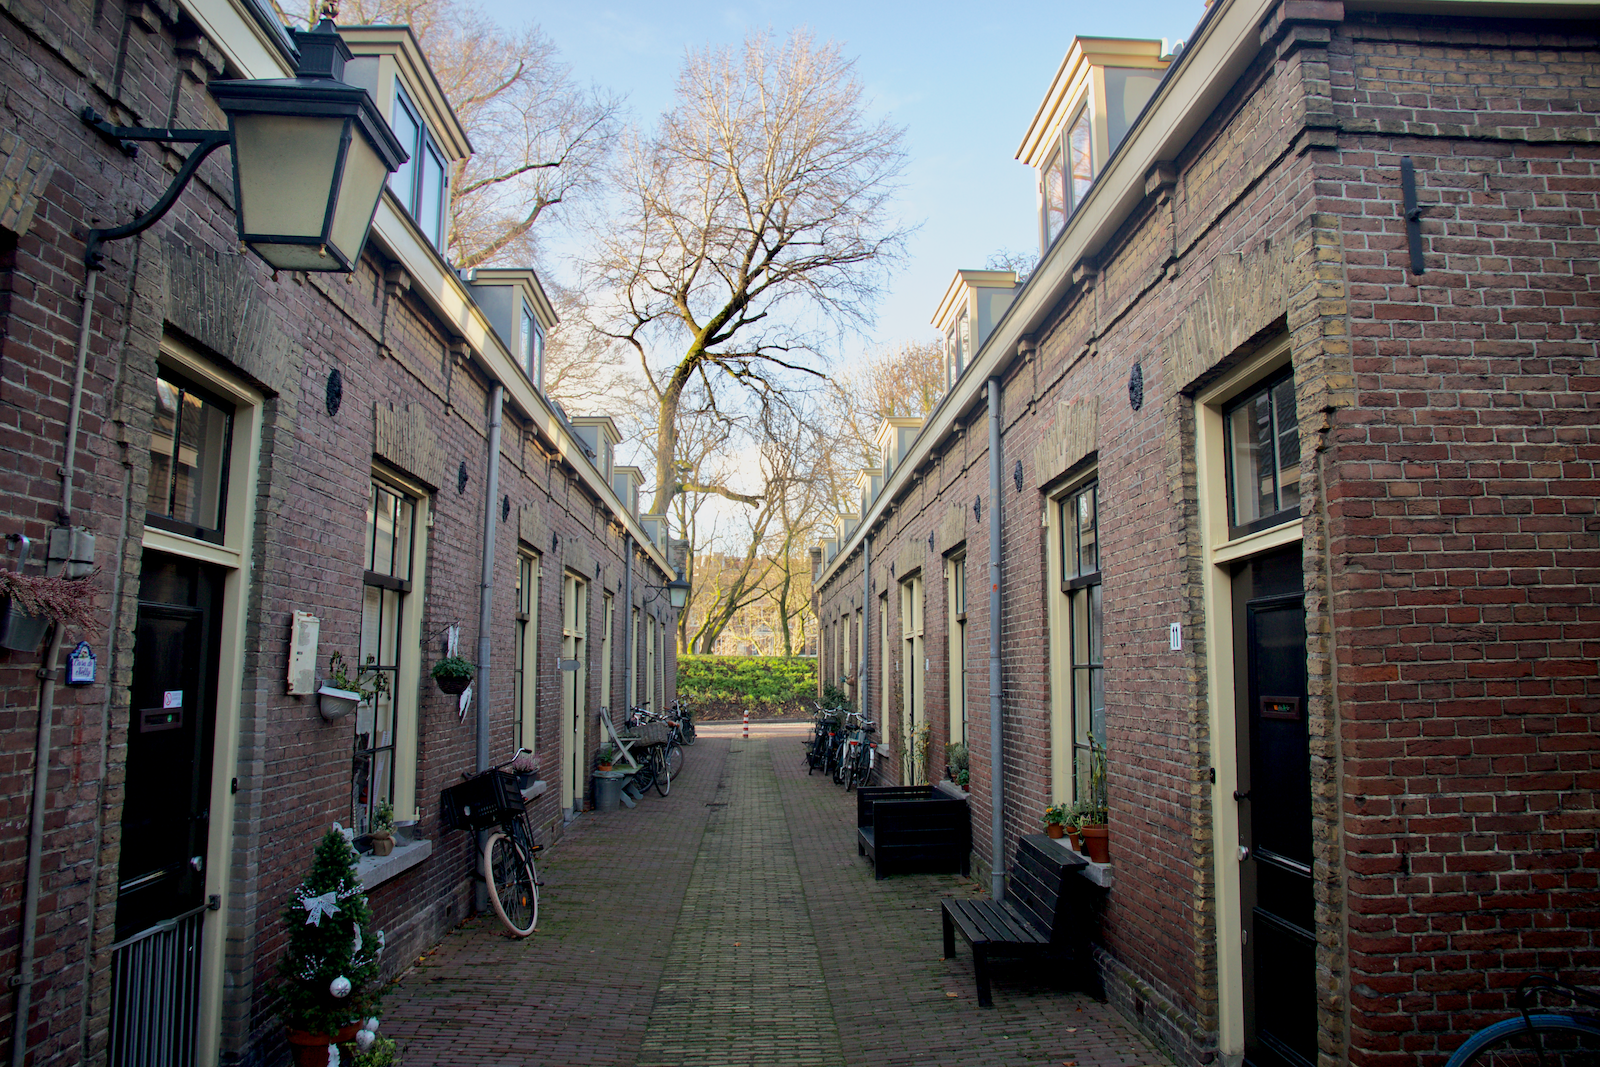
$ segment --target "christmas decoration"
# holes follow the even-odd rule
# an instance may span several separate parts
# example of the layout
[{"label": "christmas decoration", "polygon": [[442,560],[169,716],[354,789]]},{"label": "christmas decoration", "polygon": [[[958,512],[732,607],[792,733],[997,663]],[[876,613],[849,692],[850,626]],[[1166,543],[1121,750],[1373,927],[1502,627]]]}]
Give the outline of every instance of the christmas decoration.
[{"label": "christmas decoration", "polygon": [[[357,855],[342,832],[331,829],[318,843],[308,876],[290,895],[283,917],[289,933],[289,944],[278,966],[277,991],[280,1015],[289,1028],[306,1036],[322,1036],[327,1043],[353,1041],[362,1021],[376,1015],[382,934],[373,927],[371,911],[357,871]],[[324,1052],[316,1050],[318,1064]]]},{"label": "christmas decoration", "polygon": [[364,1052],[371,1048],[376,1039],[375,1033],[369,1029],[362,1029],[356,1035],[355,1042],[359,1050]]}]

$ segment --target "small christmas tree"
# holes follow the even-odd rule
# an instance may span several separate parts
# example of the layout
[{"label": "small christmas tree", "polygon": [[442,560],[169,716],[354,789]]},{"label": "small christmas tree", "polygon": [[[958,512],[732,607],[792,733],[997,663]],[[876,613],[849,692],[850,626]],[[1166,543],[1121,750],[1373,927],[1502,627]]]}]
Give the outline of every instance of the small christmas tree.
[{"label": "small christmas tree", "polygon": [[289,946],[278,967],[281,1017],[288,1027],[314,1034],[336,1035],[344,1026],[377,1015],[378,997],[375,991],[384,934],[373,928],[372,914],[358,874],[356,853],[337,826],[323,837],[315,853],[310,873],[293,894],[282,916],[290,931]]}]

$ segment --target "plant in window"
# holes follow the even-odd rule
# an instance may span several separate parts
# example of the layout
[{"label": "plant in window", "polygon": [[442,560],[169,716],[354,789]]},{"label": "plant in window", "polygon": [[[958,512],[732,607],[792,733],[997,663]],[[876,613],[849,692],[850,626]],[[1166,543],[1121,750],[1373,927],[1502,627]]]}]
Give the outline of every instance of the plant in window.
[{"label": "plant in window", "polygon": [[329,662],[329,675],[318,690],[319,708],[324,719],[331,722],[343,717],[359,705],[389,691],[389,683],[385,674],[377,668],[375,658],[369,654],[367,664],[353,671],[347,666],[343,653],[336,651],[331,654]]},{"label": "plant in window", "polygon": [[369,834],[374,854],[378,856],[387,856],[393,851],[395,826],[393,807],[390,801],[384,800],[377,805],[369,824]]},{"label": "plant in window", "polygon": [[449,695],[458,695],[466,690],[474,677],[475,667],[470,661],[458,655],[450,655],[438,661],[432,669],[431,674],[441,690]]},{"label": "plant in window", "polygon": [[1109,862],[1108,798],[1106,787],[1107,765],[1105,748],[1097,743],[1091,742],[1089,785],[1088,796],[1079,804],[1078,815],[1085,851],[1091,860],[1098,863]]},{"label": "plant in window", "polygon": [[1064,836],[1066,824],[1070,816],[1070,810],[1067,804],[1057,803],[1045,808],[1042,819],[1049,837],[1058,839]]},{"label": "plant in window", "polygon": [[969,762],[969,754],[966,744],[959,742],[946,745],[947,757],[946,778],[955,781],[965,787],[968,778]]}]

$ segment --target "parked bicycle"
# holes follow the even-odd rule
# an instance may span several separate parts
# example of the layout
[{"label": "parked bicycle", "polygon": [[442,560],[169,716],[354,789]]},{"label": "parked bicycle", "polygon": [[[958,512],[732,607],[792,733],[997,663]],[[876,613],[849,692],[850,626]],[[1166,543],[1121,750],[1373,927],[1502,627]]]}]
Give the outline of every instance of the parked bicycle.
[{"label": "parked bicycle", "polygon": [[849,737],[843,762],[845,766],[845,783],[847,792],[852,790],[858,785],[866,785],[870,781],[875,769],[876,743],[870,737],[877,730],[875,721],[860,713],[851,712],[849,718],[854,719],[855,729]]},{"label": "parked bicycle", "polygon": [[669,715],[676,723],[681,744],[685,746],[694,746],[696,739],[696,730],[693,718],[692,709],[679,698],[675,698]]},{"label": "parked bicycle", "polygon": [[517,775],[504,770],[519,756],[532,751],[523,748],[510,761],[475,775],[462,775],[467,780],[440,793],[440,814],[446,830],[493,831],[487,835],[482,848],[483,876],[491,906],[501,921],[514,936],[527,937],[537,927],[539,882],[534,857],[543,847],[535,843],[526,818],[526,803],[518,786]]},{"label": "parked bicycle", "polygon": [[661,796],[669,795],[672,780],[681,771],[683,759],[682,746],[672,740],[670,729],[663,718],[650,711],[646,704],[632,707],[625,723],[628,730],[643,736],[643,741],[634,746],[635,758],[641,762],[639,768],[634,774],[634,783],[641,794],[653,786]]},{"label": "parked bicycle", "polygon": [[[1448,1060],[1445,1067],[1594,1067],[1600,1063],[1600,1014],[1600,996],[1547,975],[1534,974],[1519,984],[1517,994],[1519,1014],[1475,1031]],[[1578,1011],[1539,1010],[1541,999],[1548,994]]]}]

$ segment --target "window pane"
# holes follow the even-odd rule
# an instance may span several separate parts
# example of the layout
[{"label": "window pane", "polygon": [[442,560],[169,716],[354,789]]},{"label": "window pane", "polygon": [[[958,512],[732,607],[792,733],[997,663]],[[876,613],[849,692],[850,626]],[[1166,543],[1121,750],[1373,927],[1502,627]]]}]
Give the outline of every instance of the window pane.
[{"label": "window pane", "polygon": [[1276,510],[1299,510],[1300,455],[1297,413],[1292,377],[1279,383],[1272,390],[1277,438],[1277,467],[1279,482],[1279,498]]},{"label": "window pane", "polygon": [[369,525],[371,532],[368,539],[371,550],[368,565],[369,570],[384,574],[390,573],[394,552],[394,495],[382,487],[374,485],[370,506]]},{"label": "window pane", "polygon": [[533,314],[524,303],[521,327],[521,353],[523,358],[525,372],[531,381],[537,383],[536,373],[537,369],[535,346],[535,336],[536,324]]},{"label": "window pane", "polygon": [[1230,487],[1233,508],[1232,523],[1236,526],[1245,525],[1261,517],[1263,513],[1259,488],[1261,473],[1260,443],[1255,424],[1257,404],[1252,399],[1234,409],[1226,418]]},{"label": "window pane", "polygon": [[417,222],[434,247],[442,250],[441,234],[443,213],[444,169],[443,158],[429,145],[424,152],[420,177],[421,187],[418,197],[418,209]]},{"label": "window pane", "polygon": [[147,511],[158,515],[170,517],[172,509],[172,460],[181,392],[174,385],[157,378],[157,394],[151,440],[151,464],[147,505]]},{"label": "window pane", "polygon": [[174,470],[173,519],[207,529],[220,530],[222,524],[221,501],[227,462],[230,414],[190,392],[183,392]]},{"label": "window pane", "polygon": [[1042,177],[1043,187],[1043,205],[1044,245],[1047,250],[1064,226],[1067,215],[1065,180],[1065,168],[1059,148],[1044,169]]},{"label": "window pane", "polygon": [[409,109],[402,95],[397,91],[391,119],[392,130],[409,157],[389,178],[390,187],[408,211],[414,210],[415,177],[419,164],[418,143],[421,126],[418,120]]},{"label": "window pane", "polygon": [[1099,570],[1097,519],[1097,485],[1090,485],[1077,496],[1076,518],[1078,551],[1076,575],[1092,574]]},{"label": "window pane", "polygon": [[1068,135],[1067,154],[1071,177],[1071,203],[1068,211],[1075,211],[1088,191],[1093,179],[1089,112],[1086,107],[1079,114]]},{"label": "window pane", "polygon": [[414,525],[415,504],[408,498],[403,496],[395,496],[394,560],[390,572],[395,577],[409,581],[411,577],[412,567],[412,533]]}]

